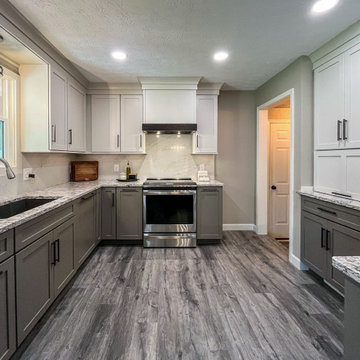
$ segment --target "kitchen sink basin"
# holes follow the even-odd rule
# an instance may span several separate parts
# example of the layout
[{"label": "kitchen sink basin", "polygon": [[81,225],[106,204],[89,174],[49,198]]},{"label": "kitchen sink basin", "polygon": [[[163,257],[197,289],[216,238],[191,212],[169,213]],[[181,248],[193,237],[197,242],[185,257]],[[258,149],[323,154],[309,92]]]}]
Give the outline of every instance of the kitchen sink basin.
[{"label": "kitchen sink basin", "polygon": [[42,205],[50,202],[56,200],[55,198],[24,198],[6,204],[1,206],[0,207],[0,219],[6,219],[24,212]]}]

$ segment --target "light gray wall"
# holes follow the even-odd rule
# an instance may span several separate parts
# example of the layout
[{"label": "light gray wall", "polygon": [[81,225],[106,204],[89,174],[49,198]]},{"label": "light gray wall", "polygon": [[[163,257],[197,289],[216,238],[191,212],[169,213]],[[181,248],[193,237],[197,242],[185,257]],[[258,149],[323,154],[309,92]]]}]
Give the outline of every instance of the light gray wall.
[{"label": "light gray wall", "polygon": [[[295,175],[294,179],[295,191],[298,191],[303,186],[311,186],[313,183],[313,78],[312,63],[309,57],[303,56],[298,59],[285,69],[256,90],[256,106],[260,106],[270,100],[290,89],[295,88],[295,140],[294,138]],[[293,247],[293,254],[300,259],[300,221],[301,211],[300,196],[295,193],[294,212],[294,229],[295,233]]]},{"label": "light gray wall", "polygon": [[219,127],[218,154],[215,161],[215,175],[216,179],[224,183],[224,224],[255,224],[255,175],[256,153],[256,122],[255,93],[251,91],[221,91],[219,98]]}]

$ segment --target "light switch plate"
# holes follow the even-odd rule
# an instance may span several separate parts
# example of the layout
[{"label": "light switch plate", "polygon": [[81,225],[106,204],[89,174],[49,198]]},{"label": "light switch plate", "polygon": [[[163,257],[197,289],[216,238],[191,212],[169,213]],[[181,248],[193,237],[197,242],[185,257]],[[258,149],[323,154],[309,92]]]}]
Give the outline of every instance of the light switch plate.
[{"label": "light switch plate", "polygon": [[29,179],[29,174],[33,173],[32,172],[32,168],[24,168],[23,171],[23,179],[24,181],[28,181],[30,178]]}]

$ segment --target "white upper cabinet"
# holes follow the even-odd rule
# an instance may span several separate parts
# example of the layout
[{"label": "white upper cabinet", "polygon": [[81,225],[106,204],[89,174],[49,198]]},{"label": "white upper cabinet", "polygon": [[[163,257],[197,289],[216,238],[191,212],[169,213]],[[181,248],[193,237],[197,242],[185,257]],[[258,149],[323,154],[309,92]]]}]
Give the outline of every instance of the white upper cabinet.
[{"label": "white upper cabinet", "polygon": [[92,152],[109,153],[120,153],[120,95],[92,95],[91,102],[91,111],[92,133]]},{"label": "white upper cabinet", "polygon": [[197,132],[193,136],[193,154],[217,154],[218,130],[218,95],[197,95],[196,120],[197,118]]},{"label": "white upper cabinet", "polygon": [[345,113],[343,127],[344,146],[347,148],[360,148],[360,44],[358,44],[345,53]]},{"label": "white upper cabinet", "polygon": [[65,72],[61,71],[61,69],[51,65],[50,82],[50,130],[50,150],[58,150],[62,151],[67,150],[68,143],[67,128],[67,78]]},{"label": "white upper cabinet", "polygon": [[145,136],[142,131],[143,115],[143,99],[142,95],[121,95],[121,152],[132,153],[145,153]]},{"label": "white upper cabinet", "polygon": [[68,150],[73,151],[85,151],[86,143],[85,145],[86,123],[86,95],[84,89],[78,84],[73,80],[68,80],[68,89],[67,93],[68,101]]},{"label": "white upper cabinet", "polygon": [[315,150],[326,149],[337,149],[341,147],[343,143],[342,136],[342,130],[345,106],[344,67],[344,56],[340,55],[316,69],[314,83],[315,87],[314,94],[315,137]]}]

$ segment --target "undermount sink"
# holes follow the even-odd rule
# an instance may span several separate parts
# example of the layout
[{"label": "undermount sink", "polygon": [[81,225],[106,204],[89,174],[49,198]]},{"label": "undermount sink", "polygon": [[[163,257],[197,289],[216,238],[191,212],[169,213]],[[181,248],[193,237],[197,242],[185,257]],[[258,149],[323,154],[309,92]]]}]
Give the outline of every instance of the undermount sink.
[{"label": "undermount sink", "polygon": [[24,212],[42,205],[50,202],[56,200],[55,198],[24,198],[6,204],[1,206],[0,207],[0,219],[6,219]]}]

